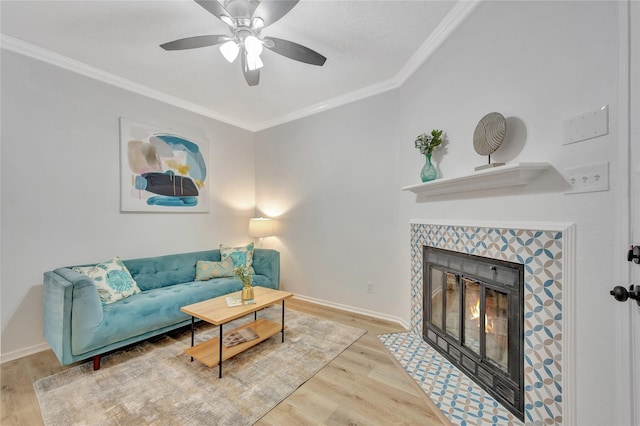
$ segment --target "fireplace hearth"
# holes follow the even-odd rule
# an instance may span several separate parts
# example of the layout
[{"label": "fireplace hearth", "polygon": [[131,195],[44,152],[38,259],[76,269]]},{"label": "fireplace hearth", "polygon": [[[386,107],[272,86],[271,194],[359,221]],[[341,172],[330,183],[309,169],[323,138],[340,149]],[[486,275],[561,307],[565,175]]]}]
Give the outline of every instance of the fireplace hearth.
[{"label": "fireplace hearth", "polygon": [[487,258],[428,246],[423,246],[423,339],[464,372],[522,421],[524,417],[523,328],[523,296],[524,268],[522,264]]}]

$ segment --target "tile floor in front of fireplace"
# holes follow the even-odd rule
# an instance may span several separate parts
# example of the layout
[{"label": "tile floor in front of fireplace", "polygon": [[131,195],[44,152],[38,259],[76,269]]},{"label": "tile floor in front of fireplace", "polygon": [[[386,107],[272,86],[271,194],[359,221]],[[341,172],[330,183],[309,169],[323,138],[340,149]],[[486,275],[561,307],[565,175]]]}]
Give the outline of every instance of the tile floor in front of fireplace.
[{"label": "tile floor in front of fireplace", "polygon": [[475,425],[480,426],[496,425],[505,426],[520,426],[524,424],[479,386],[431,347],[419,336],[411,332],[387,334],[378,336],[381,341],[400,363],[405,370],[413,377],[426,393],[454,425],[469,426]]}]

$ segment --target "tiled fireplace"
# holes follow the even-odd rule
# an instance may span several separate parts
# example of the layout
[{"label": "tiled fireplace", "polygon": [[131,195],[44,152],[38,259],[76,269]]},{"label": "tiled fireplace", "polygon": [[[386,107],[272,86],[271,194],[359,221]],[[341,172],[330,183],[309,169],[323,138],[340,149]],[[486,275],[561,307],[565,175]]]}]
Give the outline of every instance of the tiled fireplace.
[{"label": "tiled fireplace", "polygon": [[565,365],[571,346],[567,344],[567,297],[573,290],[566,285],[573,282],[573,262],[567,255],[573,256],[575,226],[563,224],[520,224],[497,227],[431,223],[427,221],[412,221],[410,230],[411,260],[411,315],[410,332],[403,335],[387,335],[380,338],[406,369],[419,383],[444,414],[455,424],[476,425],[517,425],[523,423],[423,340],[423,254],[426,246],[519,264],[524,266],[523,314],[524,420],[526,425],[568,424],[573,414],[569,411],[564,393],[571,387],[572,373],[568,374]]}]

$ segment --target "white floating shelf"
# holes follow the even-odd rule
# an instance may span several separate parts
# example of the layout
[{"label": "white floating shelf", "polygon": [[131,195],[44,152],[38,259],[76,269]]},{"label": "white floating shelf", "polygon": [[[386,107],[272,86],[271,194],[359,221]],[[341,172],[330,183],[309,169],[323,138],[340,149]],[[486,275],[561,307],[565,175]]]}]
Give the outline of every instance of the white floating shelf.
[{"label": "white floating shelf", "polygon": [[533,163],[518,163],[508,164],[478,171],[472,174],[460,177],[437,179],[433,181],[402,187],[402,190],[409,191],[419,194],[434,195],[449,194],[480,190],[502,188],[514,186],[526,185],[551,165],[546,162],[537,162]]}]

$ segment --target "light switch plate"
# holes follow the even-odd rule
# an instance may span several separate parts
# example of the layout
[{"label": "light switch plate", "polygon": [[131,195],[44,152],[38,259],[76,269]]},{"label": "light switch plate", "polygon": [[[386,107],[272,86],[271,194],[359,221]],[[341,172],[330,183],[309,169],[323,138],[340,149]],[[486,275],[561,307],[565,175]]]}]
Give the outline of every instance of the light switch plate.
[{"label": "light switch plate", "polygon": [[609,190],[609,163],[607,162],[590,165],[567,169],[565,171],[565,178],[572,188],[564,194],[573,194],[590,192],[607,191]]},{"label": "light switch plate", "polygon": [[580,115],[564,121],[563,125],[564,129],[564,140],[563,145],[575,143],[608,134],[608,104],[600,108]]}]

